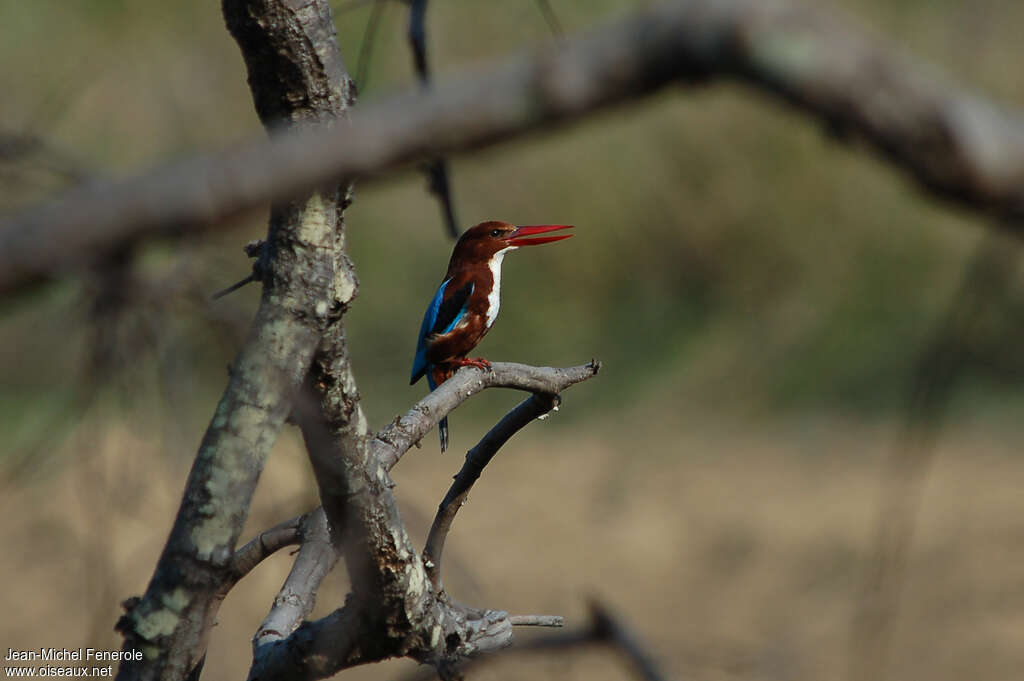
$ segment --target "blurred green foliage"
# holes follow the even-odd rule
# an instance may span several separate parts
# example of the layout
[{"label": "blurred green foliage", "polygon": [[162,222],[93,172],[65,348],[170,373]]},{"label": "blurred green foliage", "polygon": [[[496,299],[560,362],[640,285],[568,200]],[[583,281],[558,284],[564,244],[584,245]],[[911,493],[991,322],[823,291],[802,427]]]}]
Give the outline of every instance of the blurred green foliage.
[{"label": "blurred green foliage", "polygon": [[[454,161],[454,195],[464,226],[492,217],[521,223],[568,222],[578,226],[576,239],[507,259],[501,319],[479,350],[490,358],[554,365],[604,359],[603,377],[566,397],[575,405],[558,422],[570,425],[600,409],[613,417],[621,405],[668,404],[684,410],[760,415],[826,410],[860,418],[886,416],[899,406],[915,362],[954,291],[961,271],[989,224],[926,197],[869,152],[831,138],[815,123],[761,94],[727,83],[680,88],[566,128]],[[0,116],[5,134],[33,134],[101,175],[122,174],[263,133],[252,110],[243,65],[214,2],[34,1],[4,3],[0,11]],[[239,343],[238,325],[257,305],[255,286],[210,305],[195,294],[223,287],[249,272],[240,246],[265,232],[265,216],[255,214],[201,243],[155,242],[130,263],[125,311],[105,318],[94,310],[95,277],[68,280],[0,307],[3,346],[0,428],[12,450],[68,421],[69,404],[145,411],[194,441],[224,382],[224,368]],[[388,421],[423,393],[406,384],[417,327],[451,250],[423,177],[410,171],[358,190],[348,221],[362,291],[347,321],[366,409],[376,425]],[[970,87],[1009,105],[1024,106],[1019,43],[1024,4],[1007,0],[973,2],[848,0],[839,6]],[[484,3],[448,0],[431,3],[427,35],[437,75],[553,40],[540,12],[529,0]],[[1007,319],[985,362],[975,362],[964,411],[1020,401],[1021,281],[1007,288]],[[401,3],[385,8],[364,99],[413,82]],[[0,161],[0,206],[10,211],[59,187],[32,158]],[[644,3],[578,0],[551,3],[568,31],[579,30]],[[368,14],[365,7],[336,15],[341,48],[353,72]],[[508,409],[509,398],[475,400],[453,417],[453,434],[471,437],[470,424]],[[105,365],[94,365],[96,340],[114,344]]]}]

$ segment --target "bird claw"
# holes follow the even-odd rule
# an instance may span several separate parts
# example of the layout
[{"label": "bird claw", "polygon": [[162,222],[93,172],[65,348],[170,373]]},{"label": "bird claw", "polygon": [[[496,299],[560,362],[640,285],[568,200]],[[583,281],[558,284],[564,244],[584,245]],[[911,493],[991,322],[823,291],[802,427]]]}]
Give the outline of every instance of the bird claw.
[{"label": "bird claw", "polygon": [[454,361],[459,366],[470,366],[486,371],[492,370],[491,363],[487,360],[483,358],[464,358]]}]

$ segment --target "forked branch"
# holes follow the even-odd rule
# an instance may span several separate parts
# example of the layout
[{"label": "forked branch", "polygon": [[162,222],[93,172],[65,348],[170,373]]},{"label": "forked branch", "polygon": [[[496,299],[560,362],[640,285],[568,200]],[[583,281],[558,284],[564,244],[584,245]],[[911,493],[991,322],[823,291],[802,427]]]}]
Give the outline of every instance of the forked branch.
[{"label": "forked branch", "polygon": [[561,626],[561,617],[539,615],[511,616],[503,610],[470,608],[450,601],[435,589],[401,522],[387,472],[413,443],[427,433],[437,420],[468,397],[488,387],[511,387],[540,393],[519,406],[486,436],[478,449],[491,452],[484,457],[472,457],[477,474],[501,444],[526,423],[555,406],[554,393],[597,374],[599,362],[566,369],[544,368],[496,362],[490,371],[463,369],[375,438],[367,436],[338,323],[325,335],[303,398],[296,401],[295,419],[303,430],[336,549],[344,557],[352,582],[352,591],[344,606],[319,621],[302,623],[291,635],[279,636],[281,626],[266,634],[256,647],[250,679],[317,678],[331,675],[342,669],[398,655],[411,657],[443,670],[469,656],[502,648],[510,644],[513,626]]},{"label": "forked branch", "polygon": [[450,379],[417,403],[407,412],[376,434],[371,446],[374,454],[386,469],[390,470],[411,447],[422,439],[439,420],[471,396],[484,389],[496,387],[517,389],[534,393],[556,395],[571,386],[595,376],[601,368],[599,360],[592,360],[588,364],[565,368],[537,367],[515,363],[493,362],[489,371],[468,367],[462,368]]},{"label": "forked branch", "polygon": [[253,638],[254,648],[285,637],[297,628],[312,611],[315,605],[317,592],[323,580],[337,562],[338,555],[330,540],[326,517],[321,507],[303,517],[300,534],[301,545],[289,574],[274,601],[271,609]]}]

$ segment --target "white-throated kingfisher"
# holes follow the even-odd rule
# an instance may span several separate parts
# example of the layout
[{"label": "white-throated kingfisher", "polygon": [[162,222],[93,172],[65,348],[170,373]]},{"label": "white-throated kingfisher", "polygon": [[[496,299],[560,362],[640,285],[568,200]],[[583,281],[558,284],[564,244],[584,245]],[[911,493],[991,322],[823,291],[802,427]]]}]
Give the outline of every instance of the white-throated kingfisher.
[{"label": "white-throated kingfisher", "polygon": [[[487,221],[470,228],[460,238],[454,248],[445,277],[427,309],[421,325],[411,376],[410,386],[426,375],[431,391],[445,381],[461,366],[474,366],[485,370],[491,366],[487,359],[466,357],[486,334],[496,319],[500,304],[501,265],[506,254],[521,247],[543,244],[569,238],[572,234],[538,237],[534,235],[571,228],[571,225],[548,225],[518,226],[498,221]],[[449,443],[447,417],[438,422],[442,453]]]}]

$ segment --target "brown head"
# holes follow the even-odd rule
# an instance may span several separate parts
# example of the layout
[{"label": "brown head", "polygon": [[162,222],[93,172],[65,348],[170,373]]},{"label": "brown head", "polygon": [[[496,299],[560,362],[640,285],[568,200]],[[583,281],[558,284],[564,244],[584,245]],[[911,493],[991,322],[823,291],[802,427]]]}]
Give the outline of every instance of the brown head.
[{"label": "brown head", "polygon": [[499,221],[487,221],[476,225],[463,233],[456,245],[448,269],[477,265],[486,265],[495,254],[520,247],[544,244],[569,238],[572,234],[530,238],[537,235],[559,230],[572,228],[572,225],[545,225],[519,226]]}]

